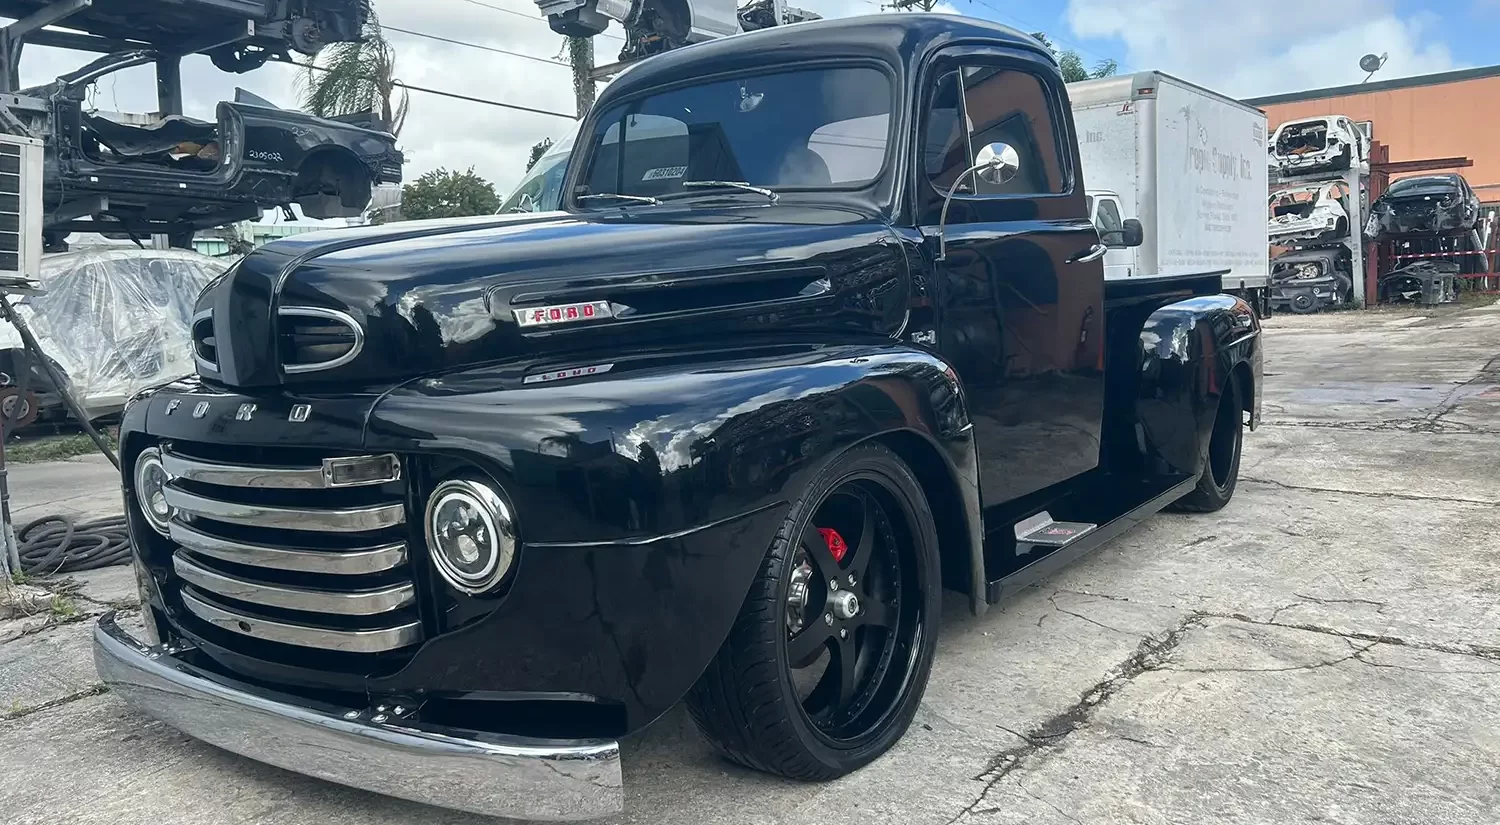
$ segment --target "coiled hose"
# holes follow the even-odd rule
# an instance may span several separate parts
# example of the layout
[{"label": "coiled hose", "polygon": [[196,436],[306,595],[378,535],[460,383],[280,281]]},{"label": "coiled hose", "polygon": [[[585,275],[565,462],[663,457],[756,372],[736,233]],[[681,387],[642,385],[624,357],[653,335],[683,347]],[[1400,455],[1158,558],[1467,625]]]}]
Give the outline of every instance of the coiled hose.
[{"label": "coiled hose", "polygon": [[132,552],[124,515],[78,523],[65,516],[46,516],[29,523],[16,532],[21,572],[31,576],[48,576],[94,569],[131,562]]}]

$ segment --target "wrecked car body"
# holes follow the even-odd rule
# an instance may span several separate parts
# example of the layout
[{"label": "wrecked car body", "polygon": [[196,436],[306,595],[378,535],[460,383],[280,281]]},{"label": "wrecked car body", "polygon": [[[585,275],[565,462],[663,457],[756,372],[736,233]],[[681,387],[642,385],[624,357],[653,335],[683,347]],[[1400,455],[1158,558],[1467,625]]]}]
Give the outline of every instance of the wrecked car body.
[{"label": "wrecked car body", "polygon": [[88,86],[107,74],[156,61],[158,54],[146,49],[109,55],[44,86],[26,90],[23,95],[47,102],[31,123],[34,133],[45,136],[44,199],[49,247],[71,231],[101,231],[136,235],[168,234],[174,246],[187,246],[194,230],[260,217],[262,210],[297,203],[307,218],[357,217],[367,207],[373,186],[401,181],[402,155],[390,134],[380,130],[372,115],[325,119],[280,107],[239,89],[233,102],[219,102],[214,122],[175,115],[150,119],[88,111],[84,103]]},{"label": "wrecked car body", "polygon": [[1348,236],[1349,226],[1347,203],[1348,187],[1342,180],[1328,183],[1302,185],[1279,190],[1270,197],[1268,233],[1270,242],[1276,245],[1290,245],[1300,243],[1336,241]]},{"label": "wrecked car body", "polygon": [[1349,118],[1341,116],[1327,116],[1288,121],[1277,128],[1267,147],[1273,163],[1285,175],[1301,174],[1318,171],[1350,169],[1352,165],[1368,162],[1368,143],[1364,135]]},{"label": "wrecked car body", "polygon": [[[156,47],[170,54],[205,53],[221,71],[245,72],[263,65],[268,59],[288,57],[291,51],[311,57],[329,43],[359,41],[370,14],[370,0],[176,0],[166,3],[155,0],[111,0],[107,3],[83,3],[57,21],[71,30],[137,46]],[[103,51],[81,35],[49,29],[29,34],[26,40],[37,45]],[[56,6],[55,0],[0,0],[0,16],[20,19]]]},{"label": "wrecked car body", "polygon": [[1383,303],[1399,302],[1432,305],[1450,302],[1457,297],[1460,266],[1456,263],[1444,260],[1417,260],[1396,269],[1381,277],[1378,286],[1379,300]]},{"label": "wrecked car body", "polygon": [[1289,251],[1272,259],[1271,284],[1271,302],[1274,310],[1287,310],[1299,314],[1313,313],[1325,308],[1339,306],[1349,301],[1352,295],[1353,282],[1350,252],[1346,247],[1332,247]]},{"label": "wrecked car body", "polygon": [[1464,177],[1457,174],[1412,176],[1394,181],[1372,205],[1365,231],[1374,240],[1410,235],[1456,233],[1474,229],[1479,216],[1480,201]]}]

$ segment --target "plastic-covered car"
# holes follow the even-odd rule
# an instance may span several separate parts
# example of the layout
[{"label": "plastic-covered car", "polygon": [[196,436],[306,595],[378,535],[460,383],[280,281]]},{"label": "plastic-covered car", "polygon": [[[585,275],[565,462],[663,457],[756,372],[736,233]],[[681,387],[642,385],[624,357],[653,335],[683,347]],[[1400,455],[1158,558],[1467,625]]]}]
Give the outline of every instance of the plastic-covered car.
[{"label": "plastic-covered car", "polygon": [[1353,121],[1343,116],[1325,116],[1285,122],[1277,128],[1268,146],[1268,151],[1274,164],[1284,174],[1302,174],[1315,171],[1348,169],[1355,164],[1367,163],[1369,148],[1366,138]]},{"label": "plastic-covered car", "polygon": [[1299,314],[1314,313],[1326,307],[1339,306],[1347,302],[1352,294],[1353,280],[1349,249],[1340,246],[1298,250],[1284,253],[1273,259],[1270,280],[1272,310],[1287,310]]},{"label": "plastic-covered car", "polygon": [[[194,305],[205,286],[228,268],[225,262],[190,251],[106,248],[44,256],[39,280],[44,294],[21,297],[15,305],[45,353],[62,369],[78,402],[91,419],[118,413],[133,394],[147,387],[186,376],[195,370],[189,334]],[[8,323],[3,325],[0,346],[9,347],[8,388],[18,388],[20,338]],[[37,383],[35,365],[26,403],[36,412],[49,413],[55,406],[45,397],[57,390],[47,382]]]},{"label": "plastic-covered car", "polygon": [[1270,243],[1280,245],[1332,241],[1346,237],[1349,231],[1347,206],[1348,186],[1342,181],[1288,187],[1273,193],[1269,199],[1269,218],[1268,231]]},{"label": "plastic-covered car", "polygon": [[1372,205],[1365,232],[1375,240],[1411,235],[1457,233],[1474,229],[1479,216],[1480,201],[1464,177],[1458,174],[1411,176],[1394,181]]}]

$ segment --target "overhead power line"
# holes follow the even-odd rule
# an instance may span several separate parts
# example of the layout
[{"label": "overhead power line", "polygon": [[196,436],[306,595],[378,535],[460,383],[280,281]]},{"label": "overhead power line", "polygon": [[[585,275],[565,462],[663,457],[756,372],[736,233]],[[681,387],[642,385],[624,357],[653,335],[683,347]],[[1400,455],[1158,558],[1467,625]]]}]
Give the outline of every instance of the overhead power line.
[{"label": "overhead power line", "polygon": [[[495,11],[513,15],[528,20],[545,23],[544,19],[512,9],[477,0],[460,0],[463,2]],[[624,38],[610,34],[601,33],[596,37],[603,37],[618,40],[624,43]]]},{"label": "overhead power line", "polygon": [[383,30],[396,32],[407,35],[476,49],[534,61],[553,66],[568,68],[568,64],[547,58],[499,48],[401,28],[393,26],[382,24]]},{"label": "overhead power line", "polygon": [[[563,118],[576,121],[577,117],[571,114],[513,104],[437,89],[419,86],[399,81],[393,81],[393,85],[411,91],[435,95],[460,100],[527,112]],[[315,71],[326,72],[331,71],[324,67],[292,61],[284,61],[294,66]]]}]

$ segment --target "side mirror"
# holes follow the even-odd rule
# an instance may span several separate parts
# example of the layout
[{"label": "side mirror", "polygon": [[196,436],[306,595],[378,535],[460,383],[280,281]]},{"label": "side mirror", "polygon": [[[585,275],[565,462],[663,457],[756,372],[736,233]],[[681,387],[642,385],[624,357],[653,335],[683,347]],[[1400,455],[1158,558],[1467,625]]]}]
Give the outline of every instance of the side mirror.
[{"label": "side mirror", "polygon": [[950,204],[957,190],[971,174],[990,184],[1003,184],[1015,178],[1019,171],[1019,156],[1015,148],[1001,141],[984,146],[975,155],[975,164],[957,175],[944,198],[938,226],[939,248],[935,260],[940,262],[946,260],[946,241],[945,234],[946,218]]},{"label": "side mirror", "polygon": [[1137,219],[1129,218],[1122,221],[1123,229],[1121,233],[1122,237],[1121,245],[1125,247],[1135,247],[1139,246],[1143,243],[1144,237],[1143,224]]},{"label": "side mirror", "polygon": [[982,147],[976,155],[977,174],[980,179],[990,184],[1004,184],[1014,179],[1019,171],[1019,156],[1015,148],[1003,142],[995,142]]}]

